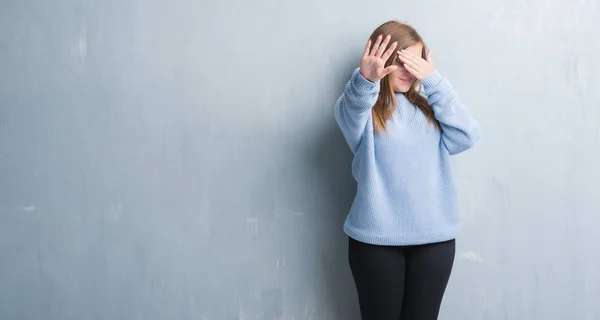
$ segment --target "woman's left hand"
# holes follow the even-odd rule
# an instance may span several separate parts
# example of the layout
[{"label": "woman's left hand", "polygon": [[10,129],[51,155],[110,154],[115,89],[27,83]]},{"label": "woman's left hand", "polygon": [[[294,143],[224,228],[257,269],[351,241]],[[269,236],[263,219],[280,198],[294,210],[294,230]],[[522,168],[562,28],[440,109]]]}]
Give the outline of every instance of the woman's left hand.
[{"label": "woman's left hand", "polygon": [[398,52],[398,57],[408,71],[419,80],[422,80],[434,71],[435,69],[431,55],[431,50],[428,51],[426,55],[427,59],[423,59],[422,57],[416,57],[411,54],[408,51],[402,50]]}]

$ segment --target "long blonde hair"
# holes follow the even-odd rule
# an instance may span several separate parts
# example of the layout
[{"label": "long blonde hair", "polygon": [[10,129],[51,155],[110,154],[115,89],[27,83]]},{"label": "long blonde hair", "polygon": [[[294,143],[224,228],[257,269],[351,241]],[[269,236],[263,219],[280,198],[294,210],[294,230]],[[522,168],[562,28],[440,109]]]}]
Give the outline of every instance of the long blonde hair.
[{"label": "long blonde hair", "polygon": [[[379,35],[391,35],[390,44],[396,41],[398,42],[396,49],[400,50],[419,43],[423,45],[422,56],[425,60],[427,53],[424,42],[414,28],[406,24],[396,21],[388,21],[378,27],[372,34],[370,38],[373,45],[374,45]],[[374,128],[379,133],[387,130],[386,121],[391,118],[397,106],[396,96],[388,75],[380,81],[380,90],[378,98],[372,110]],[[424,97],[419,92],[421,84],[418,80],[413,83],[409,89],[404,95],[410,102],[421,110],[429,122],[439,129],[440,125],[434,116],[432,108]],[[386,67],[394,63],[398,57],[395,51],[388,59],[385,64]]]}]

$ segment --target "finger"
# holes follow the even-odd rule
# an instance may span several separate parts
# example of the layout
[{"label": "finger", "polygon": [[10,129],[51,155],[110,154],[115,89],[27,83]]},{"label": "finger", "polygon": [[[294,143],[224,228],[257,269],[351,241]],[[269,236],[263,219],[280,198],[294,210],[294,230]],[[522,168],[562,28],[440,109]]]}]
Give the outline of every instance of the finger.
[{"label": "finger", "polygon": [[384,69],[384,75],[386,75],[392,72],[397,70],[398,68],[398,66],[396,65],[392,65],[388,66],[388,67]]},{"label": "finger", "polygon": [[419,57],[412,56],[411,54],[406,52],[402,52],[399,56],[403,62],[407,62],[412,64],[418,71],[418,68],[423,66],[426,62],[423,58]]},{"label": "finger", "polygon": [[412,55],[412,54],[407,51],[403,49],[403,50],[398,51],[398,52],[400,55],[405,57],[416,62],[420,57],[416,57]]},{"label": "finger", "polygon": [[413,57],[407,56],[404,54],[399,54],[399,59],[406,64],[408,64],[412,66],[417,69],[420,66],[417,61]]},{"label": "finger", "polygon": [[391,38],[391,35],[387,35],[384,41],[380,47],[379,47],[377,52],[376,55],[377,57],[381,57],[383,54]]},{"label": "finger", "polygon": [[404,66],[410,73],[416,77],[419,72],[409,65],[408,64],[404,64]]},{"label": "finger", "polygon": [[369,39],[366,45],[365,50],[363,54],[363,57],[365,57],[369,55],[371,44],[371,39]]},{"label": "finger", "polygon": [[387,61],[387,60],[393,53],[397,45],[397,41],[393,43],[392,44],[388,50],[386,51],[382,57],[382,60]]},{"label": "finger", "polygon": [[372,56],[374,56],[376,53],[381,43],[382,37],[382,35],[379,35],[372,49],[371,50],[369,55]]},{"label": "finger", "polygon": [[411,54],[403,50],[399,50],[401,51],[397,51],[399,57],[403,57],[401,58],[412,60],[412,58],[413,58]]},{"label": "finger", "polygon": [[429,50],[427,53],[427,61],[431,63],[433,63],[432,52],[432,50]]}]

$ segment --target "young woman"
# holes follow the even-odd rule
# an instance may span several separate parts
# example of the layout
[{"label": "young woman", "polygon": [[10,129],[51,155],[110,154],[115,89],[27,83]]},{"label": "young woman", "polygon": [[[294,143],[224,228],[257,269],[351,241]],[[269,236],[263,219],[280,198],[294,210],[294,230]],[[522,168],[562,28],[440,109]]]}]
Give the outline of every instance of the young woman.
[{"label": "young woman", "polygon": [[344,230],[349,237],[349,263],[357,289],[362,320],[436,320],[452,268],[455,254],[455,238],[459,232],[457,195],[449,157],[471,148],[478,139],[480,129],[478,123],[472,118],[447,79],[435,69],[431,55],[418,33],[410,26],[394,21],[389,21],[378,27],[368,41],[359,66],[353,73],[335,107],[335,118],[354,156],[352,172],[358,184],[355,199],[344,224]]}]

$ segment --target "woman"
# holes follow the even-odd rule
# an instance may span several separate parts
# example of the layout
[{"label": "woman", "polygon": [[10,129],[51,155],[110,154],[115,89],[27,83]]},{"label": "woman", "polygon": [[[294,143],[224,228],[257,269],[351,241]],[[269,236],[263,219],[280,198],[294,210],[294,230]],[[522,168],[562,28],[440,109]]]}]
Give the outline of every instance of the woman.
[{"label": "woman", "polygon": [[[452,269],[455,253],[455,239],[459,231],[457,193],[452,174],[449,156],[460,153],[472,147],[478,139],[480,129],[478,124],[469,114],[450,84],[434,67],[431,52],[427,50],[421,37],[411,26],[390,20],[377,28],[368,41],[359,66],[353,73],[335,107],[335,118],[354,156],[352,172],[358,184],[357,193],[344,225],[344,230],[349,237],[349,262],[357,290],[362,320],[422,320],[437,319],[441,303]],[[425,96],[420,94],[420,86]]]}]

